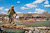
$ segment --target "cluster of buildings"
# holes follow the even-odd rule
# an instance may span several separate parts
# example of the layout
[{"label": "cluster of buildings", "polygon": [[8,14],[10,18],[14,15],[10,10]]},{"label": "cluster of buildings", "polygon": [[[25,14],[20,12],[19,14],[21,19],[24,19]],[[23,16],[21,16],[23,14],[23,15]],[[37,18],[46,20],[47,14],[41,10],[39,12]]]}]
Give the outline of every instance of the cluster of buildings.
[{"label": "cluster of buildings", "polygon": [[[30,18],[37,18],[38,17],[38,18],[42,18],[43,17],[46,18],[46,17],[49,17],[50,18],[50,13],[47,12],[45,12],[41,14],[37,14],[37,13],[17,13],[17,16],[19,16],[20,17],[20,19],[24,19],[24,17],[27,17],[29,20]],[[6,20],[8,20],[9,19],[8,16],[6,16],[6,14],[0,14],[0,22],[4,22],[5,21],[6,22]],[[7,22],[8,22],[8,21]]]},{"label": "cluster of buildings", "polygon": [[22,18],[27,17],[27,18],[31,18],[34,17],[32,18],[40,17],[38,18],[45,17],[43,18],[49,17],[50,19],[50,13],[46,12],[45,12],[41,14],[33,13],[17,13],[17,17],[18,16]]}]

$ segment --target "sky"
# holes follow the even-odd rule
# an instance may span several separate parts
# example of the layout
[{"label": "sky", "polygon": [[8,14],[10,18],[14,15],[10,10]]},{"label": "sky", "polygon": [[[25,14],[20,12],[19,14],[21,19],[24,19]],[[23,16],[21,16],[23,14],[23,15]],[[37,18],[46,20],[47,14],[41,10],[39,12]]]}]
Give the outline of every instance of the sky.
[{"label": "sky", "polygon": [[50,14],[50,0],[0,0],[0,13],[6,14],[11,7],[13,5],[14,5],[14,9],[16,13],[35,13],[42,14],[44,12],[49,12]]}]

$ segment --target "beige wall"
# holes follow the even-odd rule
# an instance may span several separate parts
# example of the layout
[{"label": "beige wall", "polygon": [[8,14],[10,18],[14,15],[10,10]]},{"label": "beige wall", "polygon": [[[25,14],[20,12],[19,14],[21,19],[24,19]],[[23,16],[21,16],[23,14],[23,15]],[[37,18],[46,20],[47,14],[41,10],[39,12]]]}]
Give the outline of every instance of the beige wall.
[{"label": "beige wall", "polygon": [[23,17],[23,14],[22,13],[18,13],[17,16]]}]

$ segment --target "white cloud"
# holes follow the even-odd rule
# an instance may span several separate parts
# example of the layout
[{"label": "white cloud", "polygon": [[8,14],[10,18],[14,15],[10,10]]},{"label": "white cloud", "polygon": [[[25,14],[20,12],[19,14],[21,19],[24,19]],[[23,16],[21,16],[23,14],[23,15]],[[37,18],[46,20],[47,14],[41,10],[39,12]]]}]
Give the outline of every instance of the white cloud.
[{"label": "white cloud", "polygon": [[3,10],[4,7],[0,7],[0,10]]},{"label": "white cloud", "polygon": [[34,4],[27,4],[25,5],[23,6],[25,7],[21,7],[22,10],[27,9],[34,8],[38,6]]},{"label": "white cloud", "polygon": [[23,13],[21,12],[15,12],[18,13]]},{"label": "white cloud", "polygon": [[5,12],[0,12],[3,13]]},{"label": "white cloud", "polygon": [[29,12],[27,13],[31,13],[33,12]]},{"label": "white cloud", "polygon": [[43,3],[45,4],[49,4],[49,1],[47,0]]},{"label": "white cloud", "polygon": [[[48,0],[35,0],[35,1],[33,1],[32,3],[26,4],[23,7],[21,7],[22,10],[26,9],[35,8],[39,6],[37,4],[43,3],[42,6],[44,6],[44,7],[50,7],[50,5],[47,5],[47,4],[49,4],[49,1]],[[44,5],[45,3],[46,5]],[[45,1],[45,2],[44,1]],[[43,2],[44,2],[44,3]]]},{"label": "white cloud", "polygon": [[33,2],[34,4],[41,3],[46,0],[37,0]]},{"label": "white cloud", "polygon": [[2,14],[6,14],[3,10],[1,13]]},{"label": "white cloud", "polygon": [[29,8],[37,7],[37,5],[31,4],[27,4],[24,6],[27,6]]},{"label": "white cloud", "polygon": [[47,0],[46,0],[44,4],[45,4],[44,7],[50,7],[49,1]]},{"label": "white cloud", "polygon": [[50,5],[44,5],[44,7],[50,7]]},{"label": "white cloud", "polygon": [[3,10],[8,11],[10,9],[5,9]]},{"label": "white cloud", "polygon": [[43,14],[41,13],[45,12],[45,10],[38,8],[40,9],[35,9],[35,12],[33,13]]},{"label": "white cloud", "polygon": [[21,7],[22,10],[27,9],[29,8],[23,7]]},{"label": "white cloud", "polygon": [[39,3],[41,3],[46,0],[35,0],[34,2],[27,4],[23,5],[25,6],[21,8],[24,9],[28,9],[33,8],[38,6],[35,4]]},{"label": "white cloud", "polygon": [[36,13],[38,12],[33,12]]},{"label": "white cloud", "polygon": [[17,1],[17,3],[20,3],[20,1]]}]

